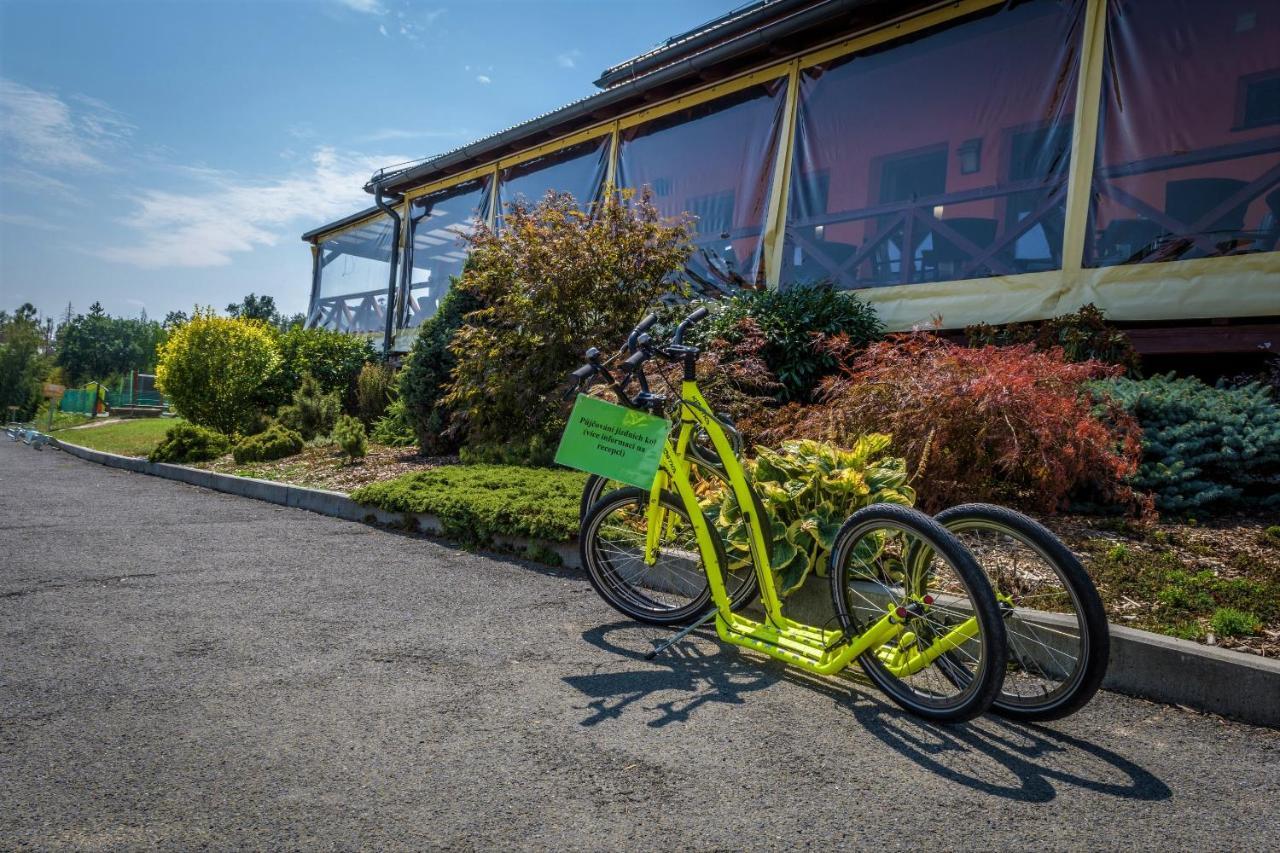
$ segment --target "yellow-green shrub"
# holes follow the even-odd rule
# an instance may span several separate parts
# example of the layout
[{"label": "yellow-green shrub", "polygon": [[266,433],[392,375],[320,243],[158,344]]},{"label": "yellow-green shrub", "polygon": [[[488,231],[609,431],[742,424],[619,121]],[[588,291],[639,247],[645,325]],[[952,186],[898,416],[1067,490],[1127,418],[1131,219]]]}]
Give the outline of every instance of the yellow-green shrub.
[{"label": "yellow-green shrub", "polygon": [[156,373],[156,385],[167,395],[175,409],[189,421],[228,434],[243,432],[250,428],[257,412],[257,401],[260,390],[272,381],[280,368],[281,359],[274,332],[260,321],[219,317],[210,311],[197,310],[191,320],[175,328],[160,349]]}]

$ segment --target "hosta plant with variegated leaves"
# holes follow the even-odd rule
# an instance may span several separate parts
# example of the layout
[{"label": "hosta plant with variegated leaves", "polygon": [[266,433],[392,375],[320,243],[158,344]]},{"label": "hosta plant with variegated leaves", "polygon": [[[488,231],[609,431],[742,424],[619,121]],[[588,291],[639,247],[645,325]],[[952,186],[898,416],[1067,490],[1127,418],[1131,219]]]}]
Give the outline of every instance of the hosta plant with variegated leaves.
[{"label": "hosta plant with variegated leaves", "polygon": [[[744,461],[747,478],[763,504],[772,538],[771,566],[780,594],[786,596],[800,587],[812,571],[822,576],[835,536],[846,519],[858,509],[880,502],[913,506],[916,491],[907,485],[908,473],[904,459],[883,454],[892,441],[889,435],[873,433],[860,437],[850,449],[812,440],[786,441],[777,450],[756,446],[756,459]],[[751,565],[747,524],[732,493],[721,493],[707,498],[708,507],[727,544],[731,570],[741,570]]]}]

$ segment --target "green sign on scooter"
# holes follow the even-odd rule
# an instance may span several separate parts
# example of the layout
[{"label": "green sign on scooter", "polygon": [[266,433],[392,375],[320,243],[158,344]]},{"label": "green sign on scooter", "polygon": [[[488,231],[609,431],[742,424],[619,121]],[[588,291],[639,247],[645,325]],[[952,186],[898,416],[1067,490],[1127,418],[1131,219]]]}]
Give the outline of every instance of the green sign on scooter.
[{"label": "green sign on scooter", "polygon": [[665,440],[670,430],[670,423],[663,418],[579,393],[555,457],[556,463],[638,487],[648,489],[652,485],[658,469]]}]

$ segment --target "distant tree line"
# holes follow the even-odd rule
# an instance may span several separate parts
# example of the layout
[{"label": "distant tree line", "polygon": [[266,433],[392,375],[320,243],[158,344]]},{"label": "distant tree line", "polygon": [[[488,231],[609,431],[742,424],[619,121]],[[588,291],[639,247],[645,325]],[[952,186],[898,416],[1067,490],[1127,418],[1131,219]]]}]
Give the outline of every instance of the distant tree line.
[{"label": "distant tree line", "polygon": [[[77,314],[69,303],[56,327],[52,317],[41,319],[35,307],[26,302],[11,314],[0,309],[0,406],[7,417],[9,405],[17,407],[16,417],[29,420],[41,402],[41,382],[50,381],[75,388],[91,381],[111,382],[134,371],[145,373],[155,372],[158,347],[164,343],[170,332],[190,319],[186,312],[170,310],[161,323],[149,319],[144,310],[138,318],[108,316],[99,302],[94,302],[86,313]],[[282,315],[271,296],[248,294],[241,302],[228,305],[226,311],[229,316],[258,320],[284,331],[304,324],[305,314]]]}]

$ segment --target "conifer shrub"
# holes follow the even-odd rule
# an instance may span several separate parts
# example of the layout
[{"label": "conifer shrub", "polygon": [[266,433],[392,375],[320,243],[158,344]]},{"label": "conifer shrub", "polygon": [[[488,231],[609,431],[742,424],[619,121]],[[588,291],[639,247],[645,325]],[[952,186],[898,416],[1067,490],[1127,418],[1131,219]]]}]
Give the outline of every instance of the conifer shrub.
[{"label": "conifer shrub", "polygon": [[364,424],[357,418],[347,415],[341,415],[337,420],[332,430],[331,435],[334,440],[345,453],[350,461],[364,457],[367,452],[367,436]]},{"label": "conifer shrub", "polygon": [[430,513],[439,519],[445,535],[468,545],[485,545],[502,535],[524,536],[552,542],[570,541],[577,536],[579,525],[579,503],[586,475],[575,471],[496,465],[448,465],[407,474],[393,480],[370,484],[351,493],[352,500],[393,512]]},{"label": "conifer shrub", "polygon": [[412,446],[416,441],[414,426],[401,390],[407,370],[402,368],[395,376],[389,389],[390,400],[382,417],[377,420],[370,435],[371,439],[379,444],[396,447]]},{"label": "conifer shrub", "polygon": [[292,402],[279,410],[278,419],[282,425],[300,434],[304,440],[309,441],[317,437],[329,434],[341,410],[340,398],[338,392],[326,392],[318,380],[310,374],[305,374],[297,390],[293,393]]},{"label": "conifer shrub", "polygon": [[232,452],[236,463],[240,464],[276,460],[297,454],[303,449],[304,439],[299,433],[277,423],[270,426],[262,432],[243,439],[236,444]]},{"label": "conifer shrub", "polygon": [[1141,380],[1117,378],[1092,385],[1099,398],[1130,413],[1142,426],[1142,459],[1132,483],[1136,488],[1153,492],[1156,506],[1160,511],[1184,514],[1191,511],[1226,511],[1248,507],[1280,507],[1280,408],[1269,389],[1255,382],[1235,388],[1222,384],[1213,387],[1194,377],[1175,377],[1172,373]]},{"label": "conifer shrub", "polygon": [[880,431],[894,434],[893,453],[906,457],[921,507],[930,513],[968,500],[1010,503],[1035,511],[1052,512],[1064,509],[1072,498],[1085,498],[1145,513],[1148,504],[1128,483],[1137,470],[1140,447],[1138,422],[1117,406],[1097,412],[1085,383],[1119,373],[1120,368],[1095,362],[1069,363],[1060,350],[1037,352],[1029,345],[971,348],[955,345],[926,332],[896,336],[863,349],[849,346],[838,336],[827,343],[840,366],[840,373],[822,383],[814,406],[791,406],[779,413],[774,426],[762,434],[767,442],[806,437],[848,446],[864,434]]},{"label": "conifer shrub", "polygon": [[461,438],[458,425],[453,423],[450,409],[443,400],[448,391],[455,360],[450,346],[457,331],[462,326],[467,315],[481,307],[480,297],[468,290],[452,287],[441,300],[436,313],[422,323],[408,359],[401,371],[398,388],[404,414],[423,454],[436,455],[456,452]]},{"label": "conifer shrub", "polygon": [[180,464],[211,460],[223,455],[230,449],[230,441],[227,436],[214,430],[191,423],[181,422],[169,428],[164,438],[151,452],[148,457],[149,461],[154,462]]}]

